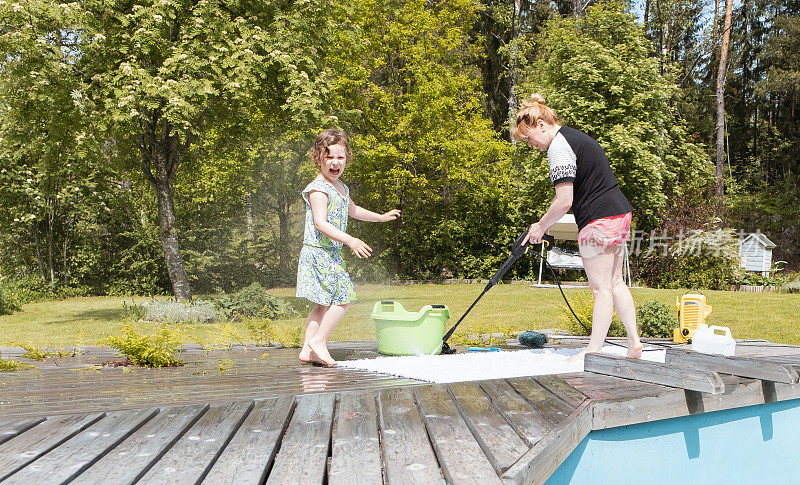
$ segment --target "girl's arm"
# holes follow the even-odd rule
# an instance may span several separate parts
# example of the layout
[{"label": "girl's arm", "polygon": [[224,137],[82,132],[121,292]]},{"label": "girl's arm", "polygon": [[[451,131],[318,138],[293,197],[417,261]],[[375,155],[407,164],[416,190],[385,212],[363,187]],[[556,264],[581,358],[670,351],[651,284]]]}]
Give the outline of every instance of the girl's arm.
[{"label": "girl's arm", "polygon": [[354,203],[351,198],[349,202],[349,216],[361,221],[374,222],[386,222],[397,219],[400,214],[400,210],[396,209],[391,210],[383,214],[380,214],[370,211],[359,206]]},{"label": "girl's arm", "polygon": [[327,221],[327,216],[328,196],[324,192],[318,191],[311,191],[308,196],[312,211],[315,228],[330,239],[340,242],[346,245],[360,258],[366,258],[370,256],[372,249],[365,243],[361,240],[347,234],[334,226]]},{"label": "girl's arm", "polygon": [[526,239],[523,244],[528,242],[535,243],[541,242],[541,238],[551,226],[567,213],[571,207],[573,200],[573,182],[563,182],[555,186],[556,195],[545,215],[538,222],[531,225]]}]

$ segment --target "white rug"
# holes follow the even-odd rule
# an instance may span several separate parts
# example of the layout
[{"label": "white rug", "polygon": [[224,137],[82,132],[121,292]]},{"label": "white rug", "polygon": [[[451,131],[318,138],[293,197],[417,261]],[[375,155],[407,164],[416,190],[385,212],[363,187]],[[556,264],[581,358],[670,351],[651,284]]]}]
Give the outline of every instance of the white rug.
[{"label": "white rug", "polygon": [[[474,352],[446,355],[396,356],[338,362],[339,366],[365,370],[436,383],[441,383],[566,373],[583,372],[583,361],[568,363],[568,357],[577,353],[583,349],[552,349],[548,348],[513,351]],[[644,351],[643,359],[664,363],[665,358],[665,350]],[[626,349],[618,346],[606,346],[600,352],[613,355],[625,355]]]}]

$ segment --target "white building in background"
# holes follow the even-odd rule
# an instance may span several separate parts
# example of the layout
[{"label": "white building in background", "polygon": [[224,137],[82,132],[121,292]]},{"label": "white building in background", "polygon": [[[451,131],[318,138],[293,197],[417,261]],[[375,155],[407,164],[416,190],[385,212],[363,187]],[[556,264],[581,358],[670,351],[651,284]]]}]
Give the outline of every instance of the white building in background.
[{"label": "white building in background", "polygon": [[772,252],[777,246],[763,234],[759,232],[748,234],[739,244],[739,255],[741,260],[740,267],[747,271],[759,272],[764,276],[769,276],[772,263]]}]

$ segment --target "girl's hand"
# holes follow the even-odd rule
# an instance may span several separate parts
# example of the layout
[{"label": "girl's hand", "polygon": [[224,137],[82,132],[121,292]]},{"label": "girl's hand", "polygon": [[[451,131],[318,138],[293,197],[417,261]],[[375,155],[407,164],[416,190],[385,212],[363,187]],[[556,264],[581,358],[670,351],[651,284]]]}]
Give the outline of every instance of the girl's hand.
[{"label": "girl's hand", "polygon": [[527,243],[535,244],[536,243],[540,243],[545,232],[542,226],[538,222],[531,225],[529,229],[528,234],[526,238],[523,242],[523,245]]},{"label": "girl's hand", "polygon": [[397,209],[394,209],[381,215],[381,222],[386,222],[397,219],[400,215],[401,211]]},{"label": "girl's hand", "polygon": [[353,251],[358,258],[368,258],[371,254],[372,250],[366,243],[359,239],[352,236],[346,243],[349,248]]}]

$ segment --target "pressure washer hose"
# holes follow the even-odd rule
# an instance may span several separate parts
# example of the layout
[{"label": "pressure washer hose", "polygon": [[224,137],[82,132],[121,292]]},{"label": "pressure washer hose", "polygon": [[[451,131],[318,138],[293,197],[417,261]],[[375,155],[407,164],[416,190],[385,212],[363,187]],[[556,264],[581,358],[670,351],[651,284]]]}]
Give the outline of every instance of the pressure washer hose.
[{"label": "pressure washer hose", "polygon": [[[442,342],[431,354],[436,354],[441,348],[441,353],[446,354],[455,352],[447,343],[447,341],[461,322],[489,289],[500,281],[500,280],[520,256],[527,251],[527,245],[523,245],[523,242],[526,238],[528,231],[524,231],[518,237],[512,248],[512,253],[503,265],[489,281],[483,291],[467,310],[443,337]],[[592,333],[576,314],[569,303],[554,269],[544,255],[534,252],[533,254],[543,260],[551,272],[557,284],[563,298],[567,306],[575,319],[588,334]],[[548,247],[553,245],[554,239],[552,235],[545,235],[542,242],[546,242]],[[626,348],[627,346],[606,339],[605,342],[609,344]],[[653,345],[665,347],[670,347],[659,343],[649,342],[644,342]],[[643,351],[650,351],[658,349],[643,349]]]}]

